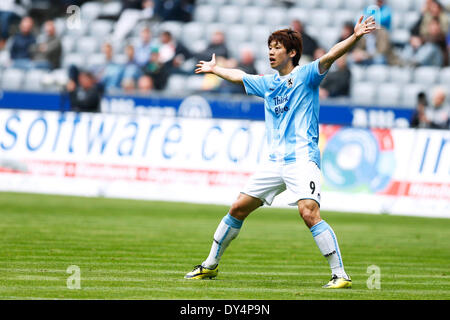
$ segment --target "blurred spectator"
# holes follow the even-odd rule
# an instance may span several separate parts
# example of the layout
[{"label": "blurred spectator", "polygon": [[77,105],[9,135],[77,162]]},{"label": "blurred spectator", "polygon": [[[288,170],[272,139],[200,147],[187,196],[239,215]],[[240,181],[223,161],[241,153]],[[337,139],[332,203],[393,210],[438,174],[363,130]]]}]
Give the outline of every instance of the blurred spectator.
[{"label": "blurred spectator", "polygon": [[154,0],[122,0],[122,9],[119,18],[115,24],[112,38],[114,42],[121,41],[129,34],[139,21],[152,19],[154,16]]},{"label": "blurred spectator", "polygon": [[127,57],[127,61],[122,67],[123,70],[121,78],[122,87],[123,89],[123,82],[127,80],[129,85],[131,79],[132,80],[134,84],[139,78],[142,74],[141,67],[140,69],[135,60],[135,56],[134,49],[133,45],[129,44],[125,47],[125,54]]},{"label": "blurred spectator", "polygon": [[375,2],[374,0],[374,5],[369,5],[369,6],[365,8],[364,13],[365,16],[375,15],[376,19],[378,18],[377,14],[379,14],[379,21],[377,21],[378,24],[384,28],[389,31],[391,30],[391,21],[392,11],[389,5],[385,2],[388,2],[384,0],[376,0]]},{"label": "blurred spectator", "polygon": [[13,61],[13,66],[19,68],[24,68],[26,69],[32,67],[32,55],[31,50],[32,46],[36,43],[36,39],[32,32],[34,26],[34,22],[32,18],[27,16],[22,19],[19,27],[21,31],[12,37],[12,44],[10,50],[10,56]]},{"label": "blurred spectator", "polygon": [[179,21],[188,22],[192,20],[192,17],[195,6],[195,0],[160,0],[156,2],[155,9],[155,14],[158,18],[164,21]]},{"label": "blurred spectator", "polygon": [[147,94],[151,92],[154,88],[154,83],[152,77],[148,75],[144,75],[140,77],[138,81],[138,89],[139,93],[143,94]]},{"label": "blurred spectator", "polygon": [[135,93],[136,87],[136,83],[134,79],[130,78],[124,78],[121,83],[122,90],[126,93],[128,94],[132,94]]},{"label": "blurred spectator", "polygon": [[347,55],[343,55],[343,56],[336,60],[336,65],[337,69],[329,72],[328,73],[322,82],[319,88],[319,97],[322,99],[326,99],[332,97],[349,96],[350,92],[351,73],[348,67],[347,62]]},{"label": "blurred spectator", "polygon": [[45,34],[39,36],[36,45],[33,46],[32,51],[34,63],[34,67],[41,68],[51,69],[55,69],[60,67],[62,52],[62,44],[60,39],[57,35],[55,26],[53,21],[49,20],[50,21],[45,22],[44,27]]},{"label": "blurred spectator", "polygon": [[0,3],[0,51],[4,46],[6,41],[10,35],[10,27],[15,21],[19,22],[23,16],[27,15],[27,10],[30,4],[30,0],[1,0]]},{"label": "blurred spectator", "polygon": [[446,35],[442,30],[440,24],[440,22],[438,18],[433,18],[428,25],[428,31],[426,36],[424,36],[425,41],[429,42],[434,44],[441,50],[443,59],[442,65],[444,66],[448,65],[447,47],[446,40]]},{"label": "blurred spectator", "polygon": [[153,85],[155,89],[160,90],[164,89],[166,85],[168,78],[169,74],[168,69],[166,64],[160,62],[159,49],[154,47],[151,52],[150,58],[146,65],[142,69],[144,74],[151,77],[153,80]]},{"label": "blurred spectator", "polygon": [[428,125],[427,119],[425,115],[425,109],[427,108],[428,104],[427,100],[426,95],[423,91],[418,94],[417,101],[417,105],[412,117],[411,122],[411,127],[414,128],[426,128]]},{"label": "blurred spectator", "polygon": [[211,58],[213,53],[215,53],[217,57],[221,57],[228,58],[229,56],[228,50],[225,41],[225,34],[221,31],[216,31],[211,35],[211,40],[207,48],[202,52],[197,54],[197,59],[200,60],[209,61]]},{"label": "blurred spectator", "polygon": [[109,91],[121,88],[121,84],[124,68],[123,70],[123,66],[113,61],[113,48],[111,44],[107,42],[103,46],[103,52],[105,56],[105,62],[103,65],[95,67],[96,78],[99,83],[104,91]]},{"label": "blurred spectator", "polygon": [[436,87],[433,91],[432,101],[431,106],[425,109],[425,117],[424,121],[428,124],[427,127],[437,129],[448,129],[449,127],[450,108],[448,104],[445,104],[446,100],[447,93],[445,89],[441,87]]},{"label": "blurred spectator", "polygon": [[149,61],[152,50],[156,45],[155,44],[153,40],[152,42],[152,32],[150,28],[151,27],[146,26],[141,30],[139,42],[136,44],[135,49],[135,60],[138,65],[138,66],[142,67],[146,65]]},{"label": "blurred spectator", "polygon": [[325,49],[321,47],[318,47],[314,52],[313,56],[313,60],[317,60],[318,59],[327,53]]},{"label": "blurred spectator", "polygon": [[394,53],[390,40],[388,32],[382,27],[360,39],[355,46],[353,50],[349,59],[349,62],[357,64],[365,65],[378,64],[389,64],[391,65],[398,64],[398,60]]},{"label": "blurred spectator", "polygon": [[449,25],[449,19],[445,12],[443,7],[441,3],[435,0],[432,1],[430,1],[426,11],[423,14],[420,22],[419,29],[419,34],[424,37],[428,36],[430,30],[429,25],[434,19],[438,19],[441,31],[444,35],[448,31]]},{"label": "blurred spectator", "polygon": [[435,44],[431,42],[424,42],[421,36],[417,35],[412,35],[410,38],[409,44],[405,46],[405,47],[401,53],[401,60],[403,65],[408,66],[414,67],[421,66],[442,66],[443,60],[442,52],[439,47]]},{"label": "blurred spectator", "polygon": [[298,32],[302,35],[302,39],[303,49],[302,56],[304,56],[309,60],[313,59],[314,52],[318,47],[317,41],[306,32],[304,28],[303,24],[300,20],[296,19],[294,19],[291,23],[291,28],[296,31]]},{"label": "blurred spectator", "polygon": [[[349,21],[348,21],[344,23],[341,29],[340,35],[338,41],[339,42],[340,42],[346,39],[352,35],[354,31],[354,26],[353,22]],[[350,49],[353,50],[353,49],[354,48]]]},{"label": "blurred spectator", "polygon": [[175,40],[172,35],[169,31],[163,31],[160,35],[160,56],[161,62],[165,63],[170,73],[173,73],[181,71],[180,68],[185,61],[194,56],[181,42]]},{"label": "blurred spectator", "polygon": [[[232,68],[236,68],[241,70],[248,74],[257,74],[256,68],[254,64],[255,60],[254,55],[252,50],[248,48],[243,48],[240,53],[240,59],[238,63],[233,59],[229,59],[227,63],[227,67]],[[219,86],[218,91],[222,93],[241,94],[246,94],[244,87],[242,85],[233,83],[228,81],[222,81]]]},{"label": "blurred spectator", "polygon": [[96,80],[94,76],[91,72],[85,71],[81,71],[78,76],[77,82],[71,79],[68,83],[66,87],[69,94],[70,103],[71,111],[80,112],[98,112],[99,110],[101,95],[96,84]]}]

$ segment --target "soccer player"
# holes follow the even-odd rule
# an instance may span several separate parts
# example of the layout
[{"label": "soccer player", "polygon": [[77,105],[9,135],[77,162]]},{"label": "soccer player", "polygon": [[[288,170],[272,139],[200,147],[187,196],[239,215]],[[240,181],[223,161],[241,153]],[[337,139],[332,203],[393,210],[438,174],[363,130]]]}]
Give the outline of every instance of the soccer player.
[{"label": "soccer player", "polygon": [[264,204],[271,205],[275,196],[288,189],[291,195],[290,205],[297,206],[301,217],[309,229],[321,253],[327,259],[331,269],[332,278],[323,288],[350,288],[352,284],[350,277],[345,272],[336,236],[332,228],[320,216],[320,192],[321,188],[320,151],[318,146],[319,128],[319,85],[334,61],[347,52],[362,37],[376,29],[375,19],[371,16],[364,21],[362,15],[354,27],[354,32],[351,36],[335,45],[322,57],[304,66],[298,65],[302,52],[302,41],[299,33],[290,29],[279,30],[272,33],[268,40],[270,66],[279,73],[265,76],[249,75],[240,70],[223,68],[217,65],[214,53],[211,61],[199,61],[195,73],[212,73],[226,80],[244,85],[247,94],[264,98],[266,132],[269,149],[269,157],[251,178],[215,231],[212,245],[209,255],[205,261],[186,274],[185,279],[198,279],[213,278],[217,276],[219,262],[225,250],[232,240],[236,238],[246,217],[253,211]]}]

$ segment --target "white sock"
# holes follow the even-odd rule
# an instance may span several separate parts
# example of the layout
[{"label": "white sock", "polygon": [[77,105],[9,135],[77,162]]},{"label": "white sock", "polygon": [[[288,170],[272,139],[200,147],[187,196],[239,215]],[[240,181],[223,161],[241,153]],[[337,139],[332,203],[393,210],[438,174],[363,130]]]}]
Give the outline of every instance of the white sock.
[{"label": "white sock", "polygon": [[208,257],[202,264],[203,267],[210,268],[214,268],[219,262],[222,255],[232,240],[236,238],[239,232],[243,222],[242,220],[239,220],[233,217],[228,213],[222,220],[216,230],[214,236],[214,240]]},{"label": "white sock", "polygon": [[341,277],[348,279],[348,276],[345,272],[336,236],[332,228],[323,220],[312,227],[310,230],[318,247],[320,251],[327,259],[331,269],[332,274]]}]

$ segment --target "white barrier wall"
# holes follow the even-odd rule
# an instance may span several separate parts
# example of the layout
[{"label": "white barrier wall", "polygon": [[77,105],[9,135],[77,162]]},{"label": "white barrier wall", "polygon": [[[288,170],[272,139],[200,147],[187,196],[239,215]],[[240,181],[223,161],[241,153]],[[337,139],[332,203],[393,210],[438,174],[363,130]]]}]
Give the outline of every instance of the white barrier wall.
[{"label": "white barrier wall", "polygon": [[[264,123],[228,120],[159,118],[101,114],[86,114],[1,110],[0,115],[0,190],[147,199],[207,203],[231,204],[249,177],[256,169],[265,152]],[[321,127],[320,145],[322,152],[323,185],[322,190],[322,209],[363,212],[450,217],[450,132],[430,130],[369,130],[326,125]],[[286,206],[282,193],[273,203],[277,206]]]}]

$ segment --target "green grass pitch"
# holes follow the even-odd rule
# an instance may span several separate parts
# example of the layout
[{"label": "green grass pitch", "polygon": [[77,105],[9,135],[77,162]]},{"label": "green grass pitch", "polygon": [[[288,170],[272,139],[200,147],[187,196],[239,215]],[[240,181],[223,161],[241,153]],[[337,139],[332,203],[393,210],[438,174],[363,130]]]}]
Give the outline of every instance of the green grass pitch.
[{"label": "green grass pitch", "polygon": [[[215,228],[229,208],[221,206],[97,198],[90,198],[9,193],[0,193],[0,232],[2,237],[0,255],[0,299],[195,299],[253,299],[286,300],[311,299],[450,299],[450,219],[441,219],[327,212],[322,212],[322,216],[334,229],[337,234],[346,270],[353,278],[353,289],[327,290],[320,288],[330,277],[327,261],[320,253],[309,231],[300,219],[295,209],[260,208],[245,221],[240,234],[224,254],[217,280],[183,280],[184,275],[205,258],[209,251]],[[380,268],[381,289],[369,289],[367,268],[373,264]],[[67,289],[67,280],[71,275],[65,271],[73,264],[80,268],[80,289]]]}]

